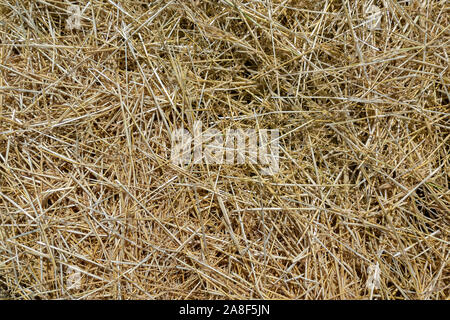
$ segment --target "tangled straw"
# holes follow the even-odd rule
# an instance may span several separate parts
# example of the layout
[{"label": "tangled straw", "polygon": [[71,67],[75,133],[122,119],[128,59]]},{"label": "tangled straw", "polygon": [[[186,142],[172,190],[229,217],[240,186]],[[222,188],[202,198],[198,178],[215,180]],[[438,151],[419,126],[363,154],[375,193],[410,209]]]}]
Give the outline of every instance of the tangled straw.
[{"label": "tangled straw", "polygon": [[[0,1],[0,200],[0,296],[24,299],[445,299],[449,297],[449,90],[449,7],[447,1],[248,0],[196,1],[181,0],[131,1],[103,0],[79,1]],[[271,176],[261,176],[258,164],[192,164],[183,168],[170,162],[170,133],[181,127],[191,130],[195,120],[224,132],[228,129],[276,129],[280,131],[279,172]]]}]

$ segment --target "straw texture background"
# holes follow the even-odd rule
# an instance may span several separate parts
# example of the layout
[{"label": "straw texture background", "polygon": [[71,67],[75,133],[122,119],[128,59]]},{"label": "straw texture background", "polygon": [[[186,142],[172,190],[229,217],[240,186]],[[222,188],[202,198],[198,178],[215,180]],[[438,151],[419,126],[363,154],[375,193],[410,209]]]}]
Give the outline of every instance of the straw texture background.
[{"label": "straw texture background", "polygon": [[[0,1],[0,297],[22,299],[445,299],[449,298],[449,114],[449,5],[447,1],[248,0],[194,1],[171,0],[141,1],[100,0],[69,2],[60,0]],[[175,166],[170,160],[172,131],[183,126],[190,129],[195,120],[223,131],[232,128],[280,129],[280,171],[272,176],[261,175],[257,164]]]}]

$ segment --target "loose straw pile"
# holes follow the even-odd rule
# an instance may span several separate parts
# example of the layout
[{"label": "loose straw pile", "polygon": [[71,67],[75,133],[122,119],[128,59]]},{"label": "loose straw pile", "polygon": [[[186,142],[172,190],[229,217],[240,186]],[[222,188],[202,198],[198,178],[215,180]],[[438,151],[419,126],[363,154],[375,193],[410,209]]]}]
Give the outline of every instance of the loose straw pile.
[{"label": "loose straw pile", "polygon": [[[450,168],[449,47],[449,5],[447,1],[247,0],[172,0],[138,1],[98,0],[72,2],[57,0],[2,1],[0,10],[0,296],[19,299],[445,299],[449,297],[449,176]],[[229,129],[278,129],[280,133],[279,173],[261,176],[259,164],[192,164],[181,167],[171,162],[171,133],[182,126],[190,131],[195,120],[221,131]]]}]

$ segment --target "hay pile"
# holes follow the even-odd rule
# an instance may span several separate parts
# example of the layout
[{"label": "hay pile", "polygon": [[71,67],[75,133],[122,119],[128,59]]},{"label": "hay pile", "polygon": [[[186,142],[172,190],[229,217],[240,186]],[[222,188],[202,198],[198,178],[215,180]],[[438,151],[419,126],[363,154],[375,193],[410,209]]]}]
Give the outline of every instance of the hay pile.
[{"label": "hay pile", "polygon": [[[78,299],[439,299],[449,298],[449,128],[449,7],[447,1],[256,0],[177,0],[135,1],[101,0],[86,1],[23,0],[0,2],[0,288],[12,298],[35,299],[71,298]],[[192,164],[181,168],[170,161],[172,131],[183,126],[190,129],[195,120],[223,131],[230,128],[278,129],[281,134],[279,172],[271,176],[261,175],[257,164],[218,165]]]}]

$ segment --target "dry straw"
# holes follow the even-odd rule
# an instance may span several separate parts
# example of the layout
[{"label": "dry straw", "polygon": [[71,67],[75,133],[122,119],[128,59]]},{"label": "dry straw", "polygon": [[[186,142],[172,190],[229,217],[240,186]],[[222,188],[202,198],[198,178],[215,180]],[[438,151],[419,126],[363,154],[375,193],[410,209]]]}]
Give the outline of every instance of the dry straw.
[{"label": "dry straw", "polygon": [[[384,299],[445,299],[449,297],[449,69],[449,3],[444,0],[403,1],[289,0],[121,1],[117,0],[65,1],[60,0],[0,1],[0,290],[10,298],[31,299]],[[255,128],[280,130],[280,171],[272,176],[261,176],[258,164],[228,165],[193,164],[182,169],[170,162],[170,133],[179,127],[191,128],[195,120],[220,130]]]}]

